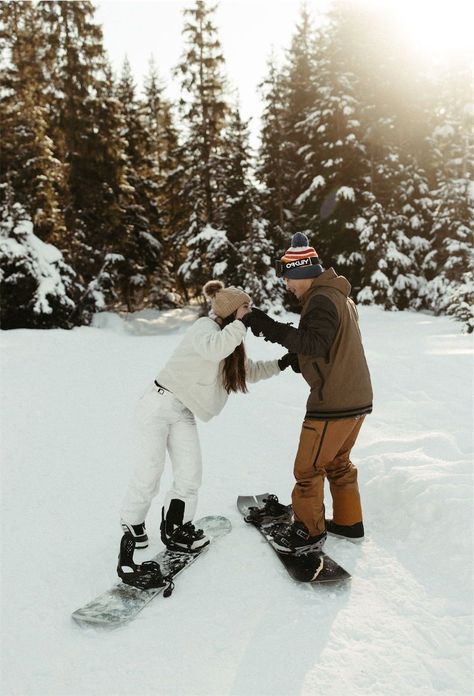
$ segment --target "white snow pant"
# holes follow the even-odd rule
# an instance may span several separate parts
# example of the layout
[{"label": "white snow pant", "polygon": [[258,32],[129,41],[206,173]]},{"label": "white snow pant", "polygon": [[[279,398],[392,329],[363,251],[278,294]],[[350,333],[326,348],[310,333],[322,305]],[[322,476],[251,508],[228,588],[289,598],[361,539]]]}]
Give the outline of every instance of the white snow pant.
[{"label": "white snow pant", "polygon": [[134,525],[144,522],[153,498],[157,495],[164,467],[167,449],[171,460],[174,480],[171,489],[167,494],[164,505],[166,513],[172,499],[179,499],[185,503],[183,523],[192,520],[196,511],[198,490],[202,480],[202,460],[198,433],[194,415],[169,391],[159,390],[154,384],[140,400],[137,409],[137,427],[138,433],[135,471],[122,504],[121,513],[122,520]]}]

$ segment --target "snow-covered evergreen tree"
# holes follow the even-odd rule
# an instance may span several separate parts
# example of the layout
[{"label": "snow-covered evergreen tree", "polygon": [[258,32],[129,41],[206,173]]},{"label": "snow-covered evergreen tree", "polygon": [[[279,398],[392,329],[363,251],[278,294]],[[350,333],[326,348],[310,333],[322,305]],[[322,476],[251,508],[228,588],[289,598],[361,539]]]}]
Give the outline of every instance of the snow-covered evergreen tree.
[{"label": "snow-covered evergreen tree", "polygon": [[[184,141],[179,158],[181,163],[185,163],[185,169],[180,171],[182,187],[178,195],[189,211],[186,226],[176,232],[174,243],[187,247],[185,257],[179,271],[184,284],[193,291],[197,291],[209,277],[212,268],[211,263],[215,266],[215,254],[225,246],[220,214],[223,192],[223,133],[228,112],[223,71],[224,60],[213,16],[216,8],[208,5],[202,0],[195,0],[194,5],[185,11],[185,23],[183,31],[185,51],[177,72],[181,79],[182,95],[180,106],[184,130]],[[211,244],[213,233],[215,230],[215,241]]]},{"label": "snow-covered evergreen tree", "polygon": [[326,265],[335,264],[349,276],[353,285],[357,287],[360,281],[361,256],[355,222],[357,214],[364,202],[364,196],[367,186],[367,161],[365,148],[362,141],[361,107],[357,95],[357,77],[354,73],[344,40],[347,29],[348,15],[337,4],[316,34],[313,53],[315,101],[300,127],[305,136],[307,145],[305,162],[301,174],[301,190],[296,200],[300,225],[310,231],[318,250]]},{"label": "snow-covered evergreen tree", "polygon": [[269,223],[263,216],[263,212],[258,203],[258,193],[251,177],[252,158],[249,143],[248,124],[242,121],[238,107],[232,109],[225,135],[224,146],[226,175],[224,185],[224,196],[221,208],[222,224],[227,233],[230,249],[225,260],[225,279],[227,283],[242,287],[251,294],[254,303],[263,306],[269,306],[280,299],[283,287],[276,277],[273,265],[275,250],[269,232]]},{"label": "snow-covered evergreen tree", "polygon": [[474,333],[474,279],[473,266],[471,263],[471,268],[469,272],[463,273],[461,277],[456,283],[449,293],[450,301],[446,308],[447,314],[452,316],[459,321],[463,323],[465,332],[470,333]]},{"label": "snow-covered evergreen tree", "polygon": [[[430,235],[431,247],[424,260],[424,268],[429,281],[424,296],[428,307],[437,313],[448,312],[465,322],[467,330],[472,331],[474,296],[474,256],[473,245],[474,215],[474,142],[473,138],[474,108],[472,93],[473,82],[470,67],[463,61],[450,65],[443,76],[438,92],[438,103],[433,118],[433,132],[431,138],[435,179],[432,195],[434,200],[433,222]],[[471,311],[466,308],[470,303]]]},{"label": "snow-covered evergreen tree", "polygon": [[291,213],[288,208],[291,197],[285,172],[285,162],[283,154],[285,139],[285,131],[284,120],[286,100],[285,95],[284,80],[276,65],[274,55],[268,62],[268,70],[267,75],[260,87],[262,92],[263,104],[261,135],[261,144],[256,165],[256,175],[260,184],[260,202],[264,217],[269,223],[267,233],[275,247],[283,251],[292,231],[289,222],[291,218]]},{"label": "snow-covered evergreen tree", "polygon": [[229,237],[233,243],[237,244],[245,238],[250,216],[249,210],[251,205],[252,186],[249,177],[249,172],[251,164],[251,156],[248,138],[248,125],[242,121],[237,105],[230,113],[228,121],[223,138],[223,183],[222,200],[219,213],[222,226],[229,231]]},{"label": "snow-covered evergreen tree", "polygon": [[175,128],[172,128],[173,141],[169,142],[170,126],[173,126],[172,105],[164,95],[165,86],[159,75],[154,59],[152,58],[149,65],[149,71],[145,78],[144,96],[143,101],[141,122],[147,134],[147,138],[145,144],[147,148],[146,153],[154,163],[157,173],[165,175],[170,169],[168,159],[170,151],[170,144],[173,149],[176,145],[177,136]]},{"label": "snow-covered evergreen tree", "polygon": [[44,95],[46,81],[41,65],[43,47],[41,37],[41,30],[33,2],[18,3],[3,3],[0,8],[0,36],[3,68],[0,79],[1,100],[0,113],[2,124],[2,154],[0,160],[0,182],[14,188],[16,202],[23,207],[32,222],[34,234],[44,241],[61,244],[65,229],[61,197],[64,187],[64,166],[54,155],[54,144],[50,136],[48,107]]},{"label": "snow-covered evergreen tree", "polygon": [[152,276],[152,286],[147,293],[148,302],[153,306],[175,305],[179,300],[176,290],[176,270],[179,266],[174,244],[170,243],[174,232],[182,227],[179,223],[179,205],[176,199],[176,193],[180,188],[176,185],[180,178],[178,162],[178,133],[173,105],[164,95],[164,84],[159,74],[153,57],[149,66],[149,71],[145,79],[145,86],[141,114],[141,124],[147,135],[144,141],[145,153],[152,167],[153,180],[157,185],[155,197],[159,203],[160,225],[160,239],[162,246],[159,272]]},{"label": "snow-covered evergreen tree", "polygon": [[423,302],[422,297],[426,281],[422,268],[423,261],[430,246],[429,239],[429,230],[431,225],[432,211],[432,199],[426,174],[415,159],[407,153],[398,186],[394,187],[393,203],[394,209],[392,216],[392,236],[398,240],[398,247],[410,260],[410,265],[406,265],[405,272],[397,268],[392,278],[393,290],[392,299],[395,307],[399,309],[412,308],[417,309],[421,307]]},{"label": "snow-covered evergreen tree", "polygon": [[2,4],[0,12],[2,156],[0,160],[0,204],[2,208],[4,280],[9,304],[17,277],[24,310],[15,315],[36,326],[38,306],[39,268],[49,264],[61,280],[63,290],[50,296],[45,325],[85,322],[92,311],[108,306],[166,306],[177,302],[176,290],[186,301],[199,294],[202,284],[211,276],[246,288],[260,306],[278,302],[282,287],[272,271],[273,259],[284,251],[293,231],[307,232],[326,265],[333,264],[349,278],[360,301],[378,303],[389,309],[422,309],[451,314],[473,330],[473,229],[472,78],[466,62],[441,67],[433,74],[418,65],[415,54],[381,8],[337,0],[315,32],[307,6],[303,7],[282,69],[271,58],[263,88],[264,106],[259,157],[255,167],[248,145],[247,128],[228,101],[222,53],[214,17],[215,7],[198,0],[185,12],[183,59],[176,70],[182,85],[179,123],[153,63],[150,67],[142,100],[138,98],[129,66],[125,66],[118,87],[106,61],[100,28],[95,22],[92,2],[26,2]]},{"label": "snow-covered evergreen tree", "polygon": [[[188,282],[181,269],[188,255],[188,247],[183,242],[184,232],[188,230],[192,212],[191,202],[187,194],[189,182],[187,178],[188,172],[186,147],[179,140],[178,132],[174,125],[171,116],[167,126],[167,158],[166,175],[162,187],[163,210],[166,234],[165,245],[167,262],[170,269],[170,276],[173,280],[173,285],[187,301],[191,297],[188,291]],[[192,285],[189,289],[192,295]]]},{"label": "snow-covered evergreen tree", "polygon": [[236,270],[239,283],[251,297],[254,305],[263,309],[271,309],[279,313],[283,307],[284,287],[281,280],[276,275],[274,267],[274,260],[278,256],[270,237],[268,221],[263,217],[262,212],[258,216],[258,208],[254,208],[255,216],[252,220],[246,236],[239,246],[240,262]]},{"label": "snow-covered evergreen tree", "polygon": [[405,299],[415,294],[419,286],[419,277],[412,272],[412,260],[410,256],[411,244],[402,227],[398,228],[395,220],[396,216],[385,210],[381,204],[376,201],[374,197],[369,196],[369,204],[366,208],[363,215],[358,218],[355,225],[359,235],[361,247],[364,254],[363,280],[365,281],[361,291],[357,294],[357,299],[364,304],[381,304],[386,309],[404,308],[408,305]]},{"label": "snow-covered evergreen tree", "polygon": [[45,49],[43,60],[49,83],[46,93],[50,107],[52,130],[58,158],[66,164],[67,178],[66,224],[68,229],[66,253],[84,287],[88,287],[99,274],[117,231],[121,215],[119,198],[126,184],[124,179],[123,142],[116,129],[119,123],[118,105],[110,92],[112,82],[103,47],[101,30],[94,20],[94,5],[89,1],[65,2],[51,1],[38,3],[37,10],[40,18]]},{"label": "snow-covered evergreen tree", "polygon": [[359,134],[364,153],[362,192],[357,203],[357,229],[360,234],[361,272],[361,300],[382,303],[385,307],[401,309],[420,306],[420,292],[425,283],[420,264],[428,247],[427,237],[430,226],[432,204],[429,187],[429,176],[422,165],[425,143],[422,124],[426,123],[423,84],[412,55],[399,52],[403,37],[398,36],[381,9],[342,2],[338,4],[345,18],[339,26],[338,45],[346,46],[346,53],[351,56],[353,73],[356,77],[355,89],[358,105]]},{"label": "snow-covered evergreen tree", "polygon": [[120,241],[114,246],[114,250],[123,256],[123,262],[117,267],[121,301],[125,302],[129,312],[142,304],[144,294],[148,294],[152,273],[161,271],[165,277],[165,266],[162,260],[163,253],[162,234],[163,227],[160,208],[160,182],[159,167],[154,150],[156,146],[152,141],[152,135],[145,125],[143,104],[137,100],[135,83],[127,59],[123,67],[122,75],[117,87],[117,97],[119,101],[122,120],[121,135],[125,142],[125,175],[128,189],[123,193],[121,202],[122,214],[119,235]]},{"label": "snow-covered evergreen tree", "polygon": [[310,110],[314,108],[316,100],[314,50],[314,30],[306,4],[302,5],[298,22],[295,29],[282,73],[282,79],[285,98],[285,108],[283,114],[283,130],[284,136],[282,145],[283,171],[288,199],[285,206],[285,214],[290,223],[288,230],[292,232],[306,228],[295,212],[295,207],[298,196],[305,190],[304,174],[305,166],[314,156],[310,146],[304,124]]},{"label": "snow-covered evergreen tree", "polygon": [[75,273],[65,262],[61,253],[55,246],[44,242],[35,235],[33,222],[20,203],[13,203],[13,192],[10,186],[2,184],[4,203],[0,210],[0,325],[2,329],[29,328],[69,328],[72,324],[72,315],[76,308],[78,289],[75,280]]},{"label": "snow-covered evergreen tree", "polygon": [[[422,302],[420,298],[425,286],[425,279],[421,269],[424,256],[429,248],[428,233],[432,202],[426,178],[414,160],[407,155],[405,162],[401,161],[403,156],[387,136],[383,146],[377,149],[377,159],[371,160],[370,193],[365,193],[364,202],[356,226],[360,236],[360,246],[363,257],[362,280],[362,291],[359,297],[367,302],[369,297],[373,297],[373,301],[391,309],[419,308]],[[379,272],[374,276],[374,268]]]},{"label": "snow-covered evergreen tree", "polygon": [[468,328],[472,331],[473,317],[466,314],[465,303],[471,303],[471,311],[474,306],[474,252],[473,248],[474,206],[473,185],[463,178],[443,182],[434,193],[437,207],[435,211],[432,230],[433,240],[433,249],[425,256],[424,265],[429,278],[424,296],[429,308],[437,314],[447,312],[465,321]]}]

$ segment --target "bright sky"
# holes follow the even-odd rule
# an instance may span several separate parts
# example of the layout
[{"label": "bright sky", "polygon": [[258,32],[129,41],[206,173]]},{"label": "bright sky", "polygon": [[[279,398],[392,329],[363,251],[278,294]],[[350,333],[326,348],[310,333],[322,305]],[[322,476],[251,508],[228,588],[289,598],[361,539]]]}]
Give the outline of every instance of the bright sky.
[{"label": "bright sky", "polygon": [[420,54],[429,54],[442,57],[448,54],[472,52],[474,29],[474,2],[470,0],[364,0],[365,2],[374,3],[385,8],[395,16],[408,40],[412,42],[418,49]]},{"label": "bright sky", "polygon": [[[273,48],[277,56],[289,47],[300,12],[301,0],[220,0],[215,17],[226,65],[226,71],[231,87],[237,89],[243,119],[253,118],[252,128],[254,145],[261,109],[258,85],[267,74],[267,62]],[[177,98],[180,85],[172,75],[172,69],[179,63],[184,45],[182,36],[184,8],[192,6],[193,0],[105,0],[96,3],[97,11],[96,16],[103,29],[104,43],[115,70],[119,72],[126,54],[139,86],[148,71],[150,57],[153,53],[159,73],[167,85],[167,94],[172,98]],[[328,7],[328,0],[318,0],[318,8]],[[316,11],[311,14],[316,19]]]},{"label": "bright sky", "polygon": [[[267,62],[273,48],[277,57],[288,48],[299,16],[302,0],[219,0],[216,21],[226,63],[226,70],[231,86],[237,89],[243,118],[253,118],[252,140],[255,145],[261,109],[258,85],[267,74]],[[103,28],[105,46],[116,72],[120,72],[124,57],[128,57],[133,72],[140,87],[147,72],[150,58],[153,53],[158,70],[167,85],[167,95],[174,100],[179,95],[179,83],[172,75],[172,70],[179,62],[184,46],[182,37],[183,9],[192,5],[194,0],[104,0],[96,3],[97,19]],[[395,11],[405,36],[424,54],[454,51],[472,45],[471,35],[474,24],[474,0],[389,0],[358,0],[362,2],[374,3],[390,12]],[[329,5],[329,0],[305,0],[314,21]]]}]

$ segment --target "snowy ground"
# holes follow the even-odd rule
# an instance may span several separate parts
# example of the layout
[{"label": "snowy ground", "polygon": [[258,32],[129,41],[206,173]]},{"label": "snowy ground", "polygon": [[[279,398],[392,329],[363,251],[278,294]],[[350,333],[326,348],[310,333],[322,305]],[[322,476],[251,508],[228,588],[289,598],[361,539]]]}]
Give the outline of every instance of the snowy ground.
[{"label": "snowy ground", "polygon": [[[368,417],[353,455],[360,472],[367,538],[360,547],[331,538],[326,550],[354,575],[350,584],[335,588],[293,583],[258,533],[245,525],[235,509],[236,495],[272,491],[287,501],[292,485],[292,465],[307,393],[303,379],[290,371],[252,387],[249,395],[233,396],[220,417],[200,427],[206,470],[198,514],[225,514],[232,521],[233,531],[180,577],[171,599],[157,598],[133,623],[110,632],[79,628],[70,619],[71,612],[113,583],[120,535],[117,512],[130,472],[130,424],[135,403],[194,317],[189,311],[141,315],[128,322],[104,315],[95,327],[69,331],[3,331],[1,430],[2,440],[2,696],[114,696],[120,694],[136,696],[295,696],[472,694],[472,338],[458,334],[459,326],[449,320],[411,313],[385,313],[375,308],[361,309],[361,323],[376,396],[374,413]],[[246,340],[249,355],[256,358],[280,356],[282,350],[250,335]],[[143,561],[160,547],[158,532],[160,497],[148,519],[152,547],[136,555]]]}]

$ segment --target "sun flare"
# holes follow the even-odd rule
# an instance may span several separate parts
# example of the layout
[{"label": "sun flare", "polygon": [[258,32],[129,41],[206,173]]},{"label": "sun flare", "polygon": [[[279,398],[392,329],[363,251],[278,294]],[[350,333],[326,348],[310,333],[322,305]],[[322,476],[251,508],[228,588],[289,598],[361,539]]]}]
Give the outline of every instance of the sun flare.
[{"label": "sun flare", "polygon": [[408,41],[421,53],[441,57],[449,55],[473,53],[474,3],[470,0],[430,0],[365,0],[372,6],[376,5],[379,11],[383,9],[390,20],[396,23]]}]

